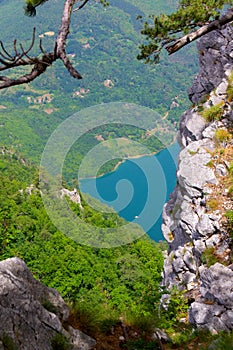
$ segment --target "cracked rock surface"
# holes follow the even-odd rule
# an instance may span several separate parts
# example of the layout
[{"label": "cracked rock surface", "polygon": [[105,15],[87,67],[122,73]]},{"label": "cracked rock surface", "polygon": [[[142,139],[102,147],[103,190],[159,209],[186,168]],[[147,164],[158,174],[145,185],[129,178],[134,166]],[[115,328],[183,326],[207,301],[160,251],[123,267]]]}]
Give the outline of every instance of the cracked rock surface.
[{"label": "cracked rock surface", "polygon": [[[93,349],[96,341],[81,332],[71,327],[63,328],[63,322],[69,317],[69,309],[58,292],[43,285],[34,279],[31,273],[24,262],[18,258],[11,258],[0,262],[0,339],[6,336],[11,338],[18,350],[51,350],[51,340],[59,333],[63,334],[70,342],[73,350],[86,350]],[[0,341],[0,349],[4,347]]]},{"label": "cracked rock surface", "polygon": [[197,43],[197,47],[199,55],[199,65],[200,67],[198,75],[196,77],[192,86],[188,91],[189,97],[193,103],[197,103],[201,101],[205,95],[209,94],[213,89],[219,86],[219,93],[221,94],[222,85],[220,85],[224,78],[226,69],[228,65],[231,67],[233,63],[233,44],[232,40],[233,34],[233,28],[231,25],[227,25],[220,30],[216,30],[202,37],[202,39]]},{"label": "cracked rock surface", "polygon": [[[221,159],[217,149],[215,134],[218,129],[229,131],[233,128],[232,108],[233,102],[228,100],[227,91],[229,77],[233,69],[233,26],[227,26],[221,31],[217,30],[203,37],[198,43],[200,66],[200,71],[196,78],[192,87],[189,91],[191,99],[194,103],[199,102],[199,106],[195,106],[182,115],[178,135],[178,141],[181,147],[177,175],[177,185],[163,211],[163,234],[169,245],[167,257],[164,262],[163,285],[169,288],[175,285],[178,289],[187,291],[191,301],[195,300],[189,310],[189,321],[196,326],[208,328],[213,332],[224,330],[229,331],[233,329],[233,272],[231,267],[232,241],[227,232],[225,214],[226,210],[233,210],[233,201],[227,195],[227,189],[223,187],[224,181],[228,176],[229,162]],[[211,121],[204,120],[201,111],[218,105],[221,112],[221,117]],[[221,147],[226,154],[231,151],[229,161],[232,160],[233,140],[229,139],[221,143]],[[214,255],[218,262],[209,266],[203,257],[206,251]],[[208,93],[208,98],[200,104],[201,99]],[[220,200],[221,205],[217,205]]]}]

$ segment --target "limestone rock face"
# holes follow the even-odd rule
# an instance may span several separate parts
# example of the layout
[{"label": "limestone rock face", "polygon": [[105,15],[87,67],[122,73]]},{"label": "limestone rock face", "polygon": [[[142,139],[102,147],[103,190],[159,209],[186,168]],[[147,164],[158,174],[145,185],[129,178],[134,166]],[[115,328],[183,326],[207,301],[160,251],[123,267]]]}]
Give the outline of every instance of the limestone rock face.
[{"label": "limestone rock face", "polygon": [[[233,69],[233,26],[227,26],[220,32],[218,30],[203,37],[198,44],[200,60],[200,71],[190,91],[192,102],[199,102],[199,106],[196,106],[184,113],[181,119],[178,135],[178,141],[181,147],[177,173],[177,185],[163,211],[163,223],[162,228],[164,236],[169,244],[168,253],[164,263],[163,285],[169,288],[175,285],[181,290],[187,290],[190,299],[195,301],[191,306],[189,312],[189,321],[199,327],[207,327],[213,332],[233,329],[233,308],[232,297],[233,275],[230,267],[232,250],[232,241],[228,232],[225,214],[227,210],[233,210],[233,204],[232,197],[228,196],[227,181],[229,174],[229,165],[233,158],[233,140],[229,137],[220,140],[216,138],[216,130],[224,130],[228,136],[233,126],[232,111],[233,101],[229,99],[227,90],[230,83],[229,77]],[[211,111],[213,105],[220,112],[217,118],[204,119],[202,115],[203,110]],[[208,92],[208,98],[200,103],[201,98]]]},{"label": "limestone rock face", "polygon": [[[62,334],[68,339],[72,346],[71,349],[76,350],[87,350],[92,349],[95,345],[95,341],[81,332],[70,327],[63,328],[63,324],[69,315],[69,309],[57,291],[46,287],[34,279],[24,262],[18,258],[12,258],[0,262],[0,339],[3,339],[5,335],[11,339],[19,350],[36,350],[40,349],[47,350],[52,350],[51,342],[58,333]],[[0,341],[0,350],[2,345]]]},{"label": "limestone rock face", "polygon": [[233,271],[229,268],[222,265],[223,264],[216,263],[208,269],[204,268],[200,275],[200,283],[201,281],[200,289],[201,295],[199,301],[192,303],[189,313],[189,318],[190,322],[199,326],[200,327],[208,323],[208,328],[213,331],[220,331],[222,330],[229,331],[233,329],[233,295],[232,291],[233,281]]},{"label": "limestone rock face", "polygon": [[188,91],[189,97],[193,103],[197,103],[207,94],[208,94],[221,83],[225,75],[225,72],[229,64],[230,68],[233,63],[233,44],[232,40],[233,34],[233,27],[229,25],[222,29],[214,31],[207,35],[206,35],[198,42],[197,46],[199,54],[199,63],[200,69],[198,74],[195,79],[192,87]]},{"label": "limestone rock face", "polygon": [[65,198],[63,197],[67,196],[71,199],[70,200],[79,205],[81,209],[83,209],[81,201],[81,198],[79,193],[77,189],[75,187],[73,191],[67,190],[69,189],[62,188],[61,191],[61,198]]}]

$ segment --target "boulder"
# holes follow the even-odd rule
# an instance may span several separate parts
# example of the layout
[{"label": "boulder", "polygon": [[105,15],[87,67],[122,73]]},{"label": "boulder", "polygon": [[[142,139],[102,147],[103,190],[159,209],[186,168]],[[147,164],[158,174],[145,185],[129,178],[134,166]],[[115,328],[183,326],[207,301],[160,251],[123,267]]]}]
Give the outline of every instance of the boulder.
[{"label": "boulder", "polygon": [[94,348],[96,341],[81,332],[70,327],[65,329],[63,326],[64,322],[69,317],[69,311],[68,307],[58,292],[43,285],[33,278],[31,273],[24,262],[18,258],[12,258],[0,262],[0,340],[3,340],[4,336],[10,337],[18,350],[28,350],[37,349],[52,350],[51,342],[58,334],[62,334],[71,344],[71,350],[88,350]]},{"label": "boulder", "polygon": [[180,125],[178,135],[178,141],[181,147],[186,147],[190,142],[200,140],[202,137],[202,133],[206,126],[206,123],[199,113],[196,112],[194,108],[185,112],[181,117]]},{"label": "boulder", "polygon": [[232,291],[233,281],[233,271],[219,263],[217,263],[209,268],[204,268],[200,269],[201,273],[200,274],[201,288],[200,286],[201,299],[197,302],[192,303],[189,312],[189,322],[198,327],[208,328],[213,334],[222,330],[229,331],[233,330],[233,295]]},{"label": "boulder", "polygon": [[216,301],[220,305],[225,305],[223,306],[232,311],[233,307],[233,294],[232,290],[233,284],[233,271],[227,267],[226,267],[219,263],[216,263],[209,268],[204,270],[200,275],[201,285],[200,291],[203,297],[209,300]]}]

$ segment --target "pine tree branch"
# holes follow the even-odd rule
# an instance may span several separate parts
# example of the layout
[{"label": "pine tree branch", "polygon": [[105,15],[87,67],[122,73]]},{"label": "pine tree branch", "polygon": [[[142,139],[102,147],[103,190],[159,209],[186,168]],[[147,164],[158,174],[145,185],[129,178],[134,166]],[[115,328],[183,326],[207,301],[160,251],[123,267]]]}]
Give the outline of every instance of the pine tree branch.
[{"label": "pine tree branch", "polygon": [[66,0],[65,2],[60,29],[56,42],[55,47],[55,55],[62,60],[65,66],[73,78],[82,79],[82,77],[78,71],[74,68],[68,58],[65,50],[66,40],[69,33],[70,22],[71,20],[71,15],[75,0]]},{"label": "pine tree branch", "polygon": [[191,42],[214,30],[219,29],[224,25],[233,21],[233,8],[231,8],[217,20],[214,20],[205,25],[195,31],[188,34],[178,39],[174,42],[165,47],[169,54],[169,55],[174,53],[176,52]]},{"label": "pine tree branch", "polygon": [[[5,76],[0,76],[0,81],[2,81],[2,83],[0,83],[0,89],[1,89],[17,85],[19,85],[31,82],[45,72],[47,68],[51,65],[54,60],[53,54],[48,54],[44,57],[33,66],[32,71],[28,74],[23,75],[16,79],[10,79]],[[24,61],[26,63],[23,65],[29,64],[31,64]],[[20,65],[18,61],[18,66]]]}]

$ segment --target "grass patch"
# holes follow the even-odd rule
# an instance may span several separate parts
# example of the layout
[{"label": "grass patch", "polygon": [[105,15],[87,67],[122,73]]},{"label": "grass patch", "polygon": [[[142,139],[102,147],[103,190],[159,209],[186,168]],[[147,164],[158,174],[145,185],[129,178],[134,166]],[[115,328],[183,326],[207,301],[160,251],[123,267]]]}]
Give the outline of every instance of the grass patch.
[{"label": "grass patch", "polygon": [[85,303],[84,303],[77,301],[72,306],[70,312],[70,318],[72,321],[72,325],[74,325],[78,327],[80,327],[81,331],[91,336],[91,337],[95,337],[99,330],[101,319],[100,310],[99,310],[94,306],[91,307]]},{"label": "grass patch", "polygon": [[233,99],[233,73],[232,71],[228,79],[228,86],[226,91],[227,93],[228,102],[231,102]]},{"label": "grass patch", "polygon": [[214,166],[214,162],[211,160],[205,165],[211,168],[215,167]]},{"label": "grass patch", "polygon": [[233,210],[228,210],[225,215],[228,220],[229,225],[233,228]]},{"label": "grass patch", "polygon": [[229,187],[228,192],[228,198],[229,196],[232,200],[233,199],[233,185]]},{"label": "grass patch", "polygon": [[142,313],[140,314],[135,313],[131,312],[126,314],[126,319],[125,321],[127,325],[131,327],[139,333],[147,334],[148,335],[152,334],[153,328],[156,326],[157,318],[155,315],[147,315]]},{"label": "grass patch", "polygon": [[188,150],[188,152],[190,155],[194,155],[198,153],[199,149],[199,147],[196,151]]},{"label": "grass patch", "polygon": [[71,350],[71,345],[68,340],[63,334],[59,333],[52,338],[51,342],[51,346],[53,350]]},{"label": "grass patch", "polygon": [[15,344],[12,338],[8,336],[8,335],[4,333],[1,339],[4,349],[5,350],[18,350],[18,348]]},{"label": "grass patch", "polygon": [[231,161],[229,167],[229,173],[233,178],[233,161]]},{"label": "grass patch", "polygon": [[222,116],[223,112],[223,110],[222,108],[224,103],[222,102],[219,103],[209,108],[206,108],[203,112],[202,110],[201,115],[207,122],[211,122],[215,120],[220,120]]},{"label": "grass patch", "polygon": [[140,340],[133,341],[129,341],[121,347],[125,348],[123,349],[132,350],[138,349],[143,350],[154,350],[159,349],[158,344],[159,343],[154,341],[150,342],[147,342],[147,341],[143,339],[138,339]]},{"label": "grass patch", "polygon": [[71,323],[73,327],[78,328],[83,332],[94,338],[99,337],[97,336],[101,334],[107,335],[111,334],[112,330],[118,325],[120,321],[118,312],[109,308],[105,305],[106,306],[100,305],[96,305],[93,303],[88,303],[80,301],[76,301],[71,305],[70,310],[69,322]]},{"label": "grass patch", "polygon": [[213,211],[216,210],[217,210],[219,202],[216,198],[212,198],[208,200],[207,199],[206,205],[209,209]]},{"label": "grass patch", "polygon": [[219,153],[221,154],[219,155],[224,155],[225,154],[225,150],[224,149],[220,149]]},{"label": "grass patch", "polygon": [[227,221],[228,231],[229,235],[232,240],[233,240],[233,210],[228,210],[225,214],[225,218],[226,216],[228,223]]},{"label": "grass patch", "polygon": [[217,129],[215,133],[215,140],[218,142],[226,142],[231,140],[232,139],[232,135],[225,129],[219,128],[221,129]]},{"label": "grass patch", "polygon": [[215,251],[214,247],[209,247],[211,248],[207,248],[202,254],[202,258],[201,256],[202,263],[207,265],[207,267],[209,267],[213,265],[218,262],[219,262],[218,258],[215,256],[214,251]]},{"label": "grass patch", "polygon": [[119,323],[119,319],[118,319],[114,317],[110,317],[108,318],[103,320],[100,324],[100,332],[106,335],[110,335],[112,331],[112,329],[114,329],[117,325]]}]

